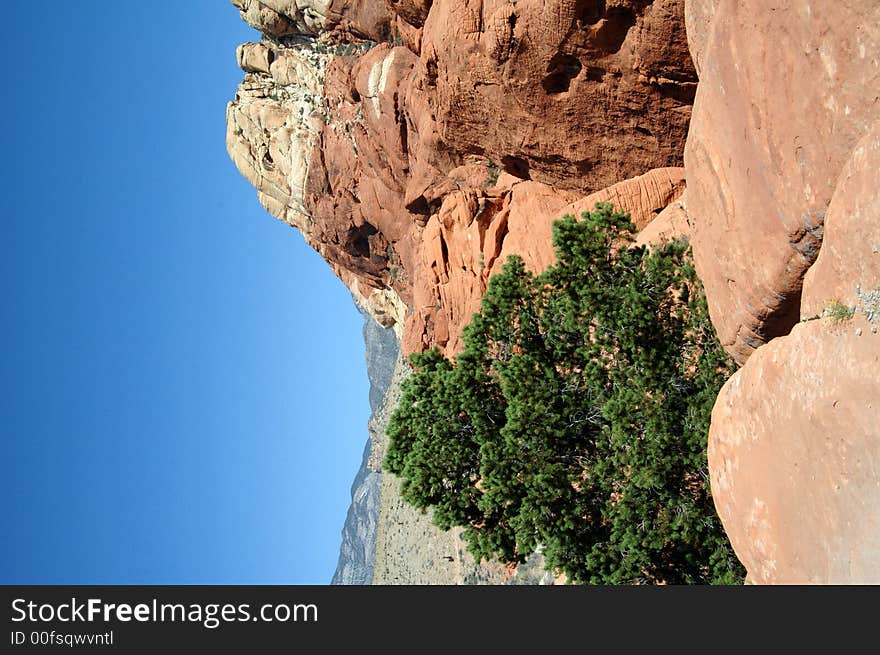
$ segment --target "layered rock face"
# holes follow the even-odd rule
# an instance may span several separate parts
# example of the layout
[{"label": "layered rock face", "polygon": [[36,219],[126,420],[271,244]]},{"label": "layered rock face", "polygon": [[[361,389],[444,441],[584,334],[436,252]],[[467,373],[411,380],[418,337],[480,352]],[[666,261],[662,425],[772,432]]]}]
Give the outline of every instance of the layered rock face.
[{"label": "layered rock face", "polygon": [[566,209],[593,208],[583,198],[613,186],[605,196],[632,210],[636,221],[645,224],[682,192],[684,180],[679,169],[696,81],[686,44],[683,1],[461,0],[362,2],[327,0],[234,0],[244,19],[267,35],[263,42],[241,45],[237,59],[247,74],[227,112],[227,148],[240,171],[256,186],[260,200],[271,214],[298,228],[377,320],[401,333],[406,353],[438,345],[453,353],[490,276],[511,252],[519,252],[536,271],[551,261],[550,225]]},{"label": "layered rock face", "polygon": [[[867,2],[839,3],[833,10],[815,14],[808,2],[762,3],[716,1],[688,3],[688,17],[698,28],[690,36],[701,78],[686,154],[688,189],[683,198],[699,272],[703,278],[713,320],[727,348],[745,365],[723,387],[713,412],[709,441],[709,464],[715,504],[737,554],[755,583],[880,583],[880,293],[880,198],[876,178],[880,155],[880,6]],[[772,60],[766,52],[769,42],[774,44]]]},{"label": "layered rock face", "polygon": [[679,165],[697,78],[687,55],[682,2],[675,0],[638,1],[552,0],[545,2],[509,2],[501,0],[435,0],[425,22],[421,44],[420,86],[427,92],[441,139],[459,151],[483,154],[500,163],[508,173],[579,191],[595,191],[655,167]]}]

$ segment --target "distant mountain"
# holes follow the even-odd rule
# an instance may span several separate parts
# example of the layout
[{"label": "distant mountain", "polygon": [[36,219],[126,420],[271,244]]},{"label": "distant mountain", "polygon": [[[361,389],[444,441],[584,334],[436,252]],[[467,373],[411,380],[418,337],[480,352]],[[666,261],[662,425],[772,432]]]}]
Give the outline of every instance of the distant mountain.
[{"label": "distant mountain", "polygon": [[359,306],[364,317],[363,333],[368,376],[370,383],[369,401],[373,415],[370,421],[370,433],[365,446],[361,465],[355,476],[351,489],[352,502],[343,527],[339,559],[331,584],[363,585],[372,583],[376,546],[376,535],[379,511],[380,491],[380,478],[379,463],[372,460],[375,413],[382,407],[399,354],[399,342],[393,329],[381,327],[372,317]]}]

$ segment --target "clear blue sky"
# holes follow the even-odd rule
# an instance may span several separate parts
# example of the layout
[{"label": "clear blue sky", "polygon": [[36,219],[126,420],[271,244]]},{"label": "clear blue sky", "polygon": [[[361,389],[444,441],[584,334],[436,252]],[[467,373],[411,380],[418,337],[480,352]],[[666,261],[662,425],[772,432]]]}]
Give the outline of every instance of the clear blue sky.
[{"label": "clear blue sky", "polygon": [[225,153],[225,107],[242,76],[235,63],[235,45],[258,38],[227,0],[56,1],[4,5],[2,136],[2,384],[2,535],[0,539],[0,583],[328,583],[335,567],[352,480],[360,463],[369,411],[360,318],[346,289],[296,231],[269,217]]}]

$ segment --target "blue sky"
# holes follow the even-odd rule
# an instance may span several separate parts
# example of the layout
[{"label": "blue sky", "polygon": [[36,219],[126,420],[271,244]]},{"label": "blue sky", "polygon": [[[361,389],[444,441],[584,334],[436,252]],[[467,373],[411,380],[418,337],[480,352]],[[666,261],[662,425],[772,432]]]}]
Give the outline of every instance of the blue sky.
[{"label": "blue sky", "polygon": [[2,583],[263,583],[326,584],[333,574],[352,480],[360,462],[369,410],[360,318],[346,289],[296,231],[268,216],[225,153],[225,107],[242,75],[235,63],[235,45],[258,38],[228,2],[215,0],[57,2],[13,3],[3,9],[4,99],[2,106],[2,322],[4,357],[2,369]]}]

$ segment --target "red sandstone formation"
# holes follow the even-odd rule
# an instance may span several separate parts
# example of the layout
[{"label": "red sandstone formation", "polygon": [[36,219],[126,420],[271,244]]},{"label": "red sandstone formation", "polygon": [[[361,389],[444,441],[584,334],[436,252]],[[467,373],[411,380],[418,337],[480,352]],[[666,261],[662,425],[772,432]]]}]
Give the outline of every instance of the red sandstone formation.
[{"label": "red sandstone formation", "polygon": [[644,225],[680,194],[684,184],[680,169],[665,169],[625,183],[656,168],[680,165],[696,77],[686,48],[682,0],[596,2],[592,1],[404,0],[393,2],[234,0],[244,19],[274,38],[239,48],[239,64],[248,73],[228,111],[227,149],[270,213],[296,227],[383,324],[399,326],[407,351],[439,345],[454,353],[461,330],[476,309],[488,278],[510,253],[520,253],[536,271],[551,262],[550,225],[566,211],[590,210],[595,200],[613,200]]},{"label": "red sandstone formation", "polygon": [[679,165],[697,79],[688,55],[683,20],[683,4],[680,0],[632,1],[561,0],[508,2],[501,0],[435,0],[424,26],[421,49],[420,82],[429,99],[441,139],[458,151],[486,155],[513,175],[583,192],[592,192],[658,167]]},{"label": "red sandstone formation", "polygon": [[[717,1],[692,4],[715,7],[698,24],[704,26],[691,42],[702,77],[686,152],[687,191],[684,200],[692,230],[697,267],[706,287],[712,318],[726,346],[745,365],[724,386],[714,407],[709,442],[709,464],[715,504],[736,552],[755,583],[880,583],[880,334],[880,199],[876,177],[880,159],[880,8],[875,3],[849,2],[819,14],[808,1],[776,3],[768,13],[766,3]],[[774,43],[772,63],[766,54],[770,40]]]},{"label": "red sandstone formation", "polygon": [[878,183],[878,171],[880,167],[880,120],[857,145],[839,178],[825,217],[823,243],[818,258],[805,277],[801,310],[802,317],[806,319],[823,314],[832,303],[838,303],[867,315],[873,320],[876,311],[870,306],[878,300],[872,297],[880,285],[880,187]]},{"label": "red sandstone formation", "polygon": [[693,228],[692,241],[698,271],[706,289],[711,316],[722,344],[742,364],[753,350],[774,337],[787,334],[799,319],[802,276],[818,256],[825,214],[842,167],[858,140],[880,116],[880,5],[865,0],[836,3],[833,10],[820,9],[807,0],[780,1],[754,0],[706,0],[688,3],[689,34],[701,75],[685,155],[688,190],[684,200]]},{"label": "red sandstone formation", "polygon": [[880,440],[877,433],[880,420],[880,337],[863,315],[837,323],[829,317],[797,325],[790,335],[781,337],[758,349],[743,368],[724,385],[713,411],[709,447],[709,462],[716,507],[736,553],[755,584],[826,583],[880,583]]},{"label": "red sandstone formation", "polygon": [[713,411],[709,445],[709,463],[716,506],[737,554],[755,583],[880,583],[880,357],[880,198],[876,181],[880,158],[880,121],[856,146],[838,181],[825,220],[825,234],[820,254],[804,281],[801,314],[806,319],[789,334],[759,348],[723,388]]},{"label": "red sandstone formation", "polygon": [[462,190],[446,196],[438,214],[430,219],[423,233],[422,260],[418,263],[413,281],[413,311],[406,323],[404,350],[417,351],[434,344],[443,346],[449,356],[459,350],[461,331],[478,309],[490,276],[499,271],[509,254],[519,254],[529,269],[539,272],[553,263],[552,222],[565,214],[579,215],[594,208],[597,202],[611,201],[617,208],[630,212],[637,227],[642,228],[680,195],[684,188],[683,170],[679,168],[654,169],[639,177],[624,181],[583,198],[574,193],[559,191],[540,183],[505,176],[483,196]]}]

